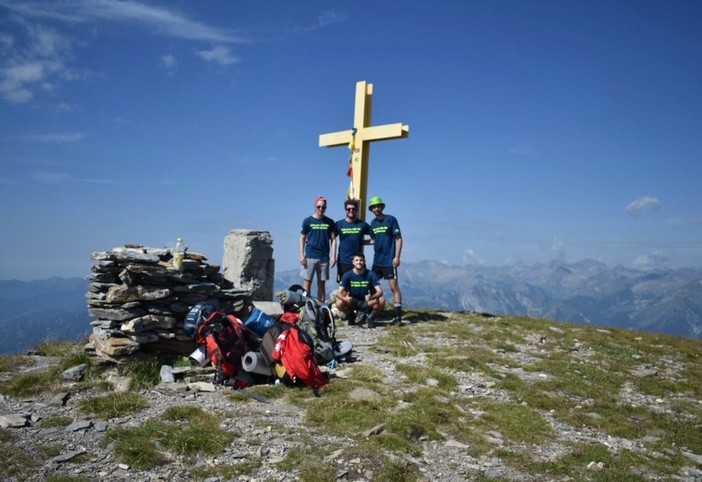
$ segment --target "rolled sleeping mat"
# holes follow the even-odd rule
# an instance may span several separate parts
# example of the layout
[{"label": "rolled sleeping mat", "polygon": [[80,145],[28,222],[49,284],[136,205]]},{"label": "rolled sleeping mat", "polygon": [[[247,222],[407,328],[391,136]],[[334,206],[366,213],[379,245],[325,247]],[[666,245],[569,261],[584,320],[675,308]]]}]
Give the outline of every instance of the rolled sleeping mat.
[{"label": "rolled sleeping mat", "polygon": [[266,364],[265,360],[260,352],[247,352],[242,358],[242,365],[244,370],[248,372],[255,373],[268,376],[272,375],[272,370],[270,366]]}]

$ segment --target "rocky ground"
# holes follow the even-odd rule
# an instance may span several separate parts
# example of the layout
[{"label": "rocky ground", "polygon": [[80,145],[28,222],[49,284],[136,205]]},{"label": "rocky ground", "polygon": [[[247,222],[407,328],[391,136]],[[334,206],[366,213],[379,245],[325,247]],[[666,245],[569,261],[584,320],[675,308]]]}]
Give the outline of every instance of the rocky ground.
[{"label": "rocky ground", "polygon": [[[266,403],[251,401],[238,403],[225,396],[230,389],[219,387],[211,392],[207,384],[193,385],[188,389],[186,384],[160,385],[142,392],[149,407],[132,416],[106,420],[88,417],[76,409],[80,401],[96,394],[90,390],[80,391],[77,383],[67,382],[62,393],[21,399],[0,395],[0,415],[4,415],[3,423],[14,437],[16,449],[34,456],[33,467],[21,476],[3,477],[3,480],[44,480],[52,474],[63,474],[107,481],[191,481],[192,462],[173,457],[164,465],[148,471],[135,470],[116,459],[112,446],[103,442],[106,431],[116,426],[136,426],[151,418],[157,418],[167,407],[179,404],[192,404],[218,414],[238,413],[236,417],[226,417],[223,426],[239,435],[226,451],[214,457],[199,457],[195,466],[206,467],[218,464],[232,464],[247,460],[261,460],[260,466],[251,473],[236,480],[259,481],[297,480],[299,473],[281,468],[281,463],[289,452],[300,444],[301,434],[307,434],[321,447],[340,447],[325,459],[335,467],[338,480],[378,480],[376,467],[366,461],[348,455],[345,449],[357,445],[356,439],[330,435],[305,424],[303,411],[282,399],[273,399]],[[421,456],[391,455],[417,468],[421,478],[428,481],[499,480],[543,480],[542,476],[519,472],[499,457],[495,449],[478,456],[470,456],[466,445],[449,437],[440,441],[424,440]],[[544,414],[556,435],[549,443],[542,444],[534,456],[544,460],[553,460],[563,456],[570,442],[597,441],[615,451],[625,449],[641,452],[648,449],[640,441],[609,437],[589,428],[577,428],[562,424]],[[356,363],[370,364],[382,371],[387,385],[399,387],[400,375],[394,366],[401,360],[390,351],[373,349],[377,340],[388,328],[369,329],[343,326],[339,328],[338,339],[353,341]],[[480,373],[458,373],[459,390],[463,396],[503,400],[510,395],[500,390]],[[689,465],[673,480],[702,480],[702,455],[688,453]],[[69,417],[75,421],[69,427],[39,428],[39,420],[58,416]],[[498,431],[484,434],[496,450],[509,444]],[[511,354],[515,362],[531,362],[530,348]],[[351,363],[344,363],[332,375],[344,378]],[[52,363],[51,359],[37,357],[35,370]],[[44,456],[41,447],[57,447],[58,455]],[[402,363],[421,363],[423,354],[403,359]],[[593,461],[588,468],[595,478],[602,467]],[[540,335],[534,333],[534,346],[538,346]],[[655,399],[638,402],[661,405]],[[659,480],[655,475],[644,475],[644,479]],[[287,427],[284,434],[279,427]],[[356,396],[373,396],[360,393]]]}]

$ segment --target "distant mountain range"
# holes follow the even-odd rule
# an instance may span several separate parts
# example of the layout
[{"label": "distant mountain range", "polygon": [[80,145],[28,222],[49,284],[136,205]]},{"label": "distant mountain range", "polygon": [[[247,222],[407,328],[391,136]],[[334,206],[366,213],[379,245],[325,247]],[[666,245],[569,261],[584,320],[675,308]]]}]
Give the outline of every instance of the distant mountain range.
[{"label": "distant mountain range", "polygon": [[[435,261],[403,264],[400,270],[400,280],[405,307],[478,312],[542,318],[663,333],[694,338],[702,338],[702,268],[644,271],[630,269],[619,266],[611,268],[597,261],[586,260],[569,264],[555,261],[545,264],[494,267],[476,266],[453,266]],[[52,278],[38,281],[0,281],[0,354],[21,353],[45,340],[80,340],[92,331],[85,298],[90,281],[80,278]],[[276,273],[274,290],[281,290],[301,282],[298,269]],[[337,287],[336,282],[329,282],[329,291]]]},{"label": "distant mountain range", "polygon": [[[456,311],[460,310],[531,317],[657,332],[687,337],[702,338],[702,268],[645,271],[629,269],[619,266],[610,268],[605,264],[591,259],[570,264],[554,261],[546,264],[516,265],[497,267],[475,266],[453,266],[435,261],[403,264],[400,270],[400,284],[403,294],[403,303],[408,308],[423,308]],[[298,270],[277,274],[275,290],[283,289],[292,283],[300,283]]]},{"label": "distant mountain range", "polygon": [[50,279],[25,282],[14,280],[0,282],[0,354],[21,353],[36,346],[43,340],[57,340],[76,341],[87,336],[92,330],[85,297],[89,284],[87,280],[79,278],[50,278]]}]

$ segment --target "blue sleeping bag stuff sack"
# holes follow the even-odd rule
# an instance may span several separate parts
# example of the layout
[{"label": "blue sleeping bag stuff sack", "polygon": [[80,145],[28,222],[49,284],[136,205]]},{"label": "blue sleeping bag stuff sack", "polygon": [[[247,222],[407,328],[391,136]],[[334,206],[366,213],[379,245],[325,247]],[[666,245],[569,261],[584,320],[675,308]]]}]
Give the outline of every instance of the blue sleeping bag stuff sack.
[{"label": "blue sleeping bag stuff sack", "polygon": [[261,337],[269,328],[275,324],[275,319],[269,315],[254,307],[249,317],[244,321],[244,325],[248,328],[253,331]]}]

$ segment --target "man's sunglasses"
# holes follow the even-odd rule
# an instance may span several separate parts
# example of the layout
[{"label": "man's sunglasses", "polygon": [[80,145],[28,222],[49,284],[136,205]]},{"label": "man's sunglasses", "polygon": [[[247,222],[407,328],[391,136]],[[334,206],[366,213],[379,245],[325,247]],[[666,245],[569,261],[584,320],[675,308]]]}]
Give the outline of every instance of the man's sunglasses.
[{"label": "man's sunglasses", "polygon": [[325,205],[317,205],[316,208],[319,209],[326,209],[327,206]]}]

